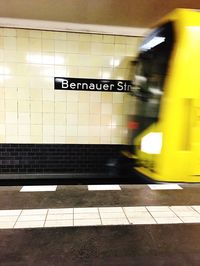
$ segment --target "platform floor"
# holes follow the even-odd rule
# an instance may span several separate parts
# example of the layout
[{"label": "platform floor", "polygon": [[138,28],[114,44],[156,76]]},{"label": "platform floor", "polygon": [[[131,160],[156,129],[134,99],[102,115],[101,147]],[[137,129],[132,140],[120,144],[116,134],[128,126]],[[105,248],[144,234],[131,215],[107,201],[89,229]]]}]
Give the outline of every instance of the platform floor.
[{"label": "platform floor", "polygon": [[[44,187],[40,186],[22,187],[0,187],[0,265],[71,265],[168,265],[200,265],[200,184],[180,184],[178,185],[158,185],[150,186],[146,185],[88,186],[84,185]],[[40,191],[26,191],[30,189],[39,189]],[[54,191],[41,191],[45,189]]]}]

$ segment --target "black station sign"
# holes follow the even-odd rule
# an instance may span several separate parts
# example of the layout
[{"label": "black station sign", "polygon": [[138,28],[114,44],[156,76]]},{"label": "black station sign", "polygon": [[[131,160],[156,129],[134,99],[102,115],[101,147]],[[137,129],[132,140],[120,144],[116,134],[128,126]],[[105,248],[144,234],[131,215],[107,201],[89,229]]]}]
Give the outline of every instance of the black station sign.
[{"label": "black station sign", "polygon": [[54,89],[57,90],[61,90],[82,91],[91,91],[110,92],[130,92],[131,90],[131,81],[129,80],[117,80],[99,79],[71,78],[55,77],[54,80]]}]

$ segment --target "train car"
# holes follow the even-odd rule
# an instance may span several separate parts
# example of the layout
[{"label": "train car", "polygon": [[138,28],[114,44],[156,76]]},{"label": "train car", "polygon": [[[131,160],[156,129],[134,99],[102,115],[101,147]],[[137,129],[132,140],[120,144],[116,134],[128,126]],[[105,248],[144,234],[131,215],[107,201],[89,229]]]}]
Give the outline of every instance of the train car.
[{"label": "train car", "polygon": [[132,91],[133,95],[136,99],[135,113],[129,120],[129,130],[131,130],[131,151],[122,153],[127,157],[133,161],[132,166],[135,172],[141,174],[150,180],[168,182],[200,182],[200,12],[192,10],[182,9],[177,9],[157,23],[153,30],[144,40],[139,49],[139,53],[135,65],[135,74]]}]

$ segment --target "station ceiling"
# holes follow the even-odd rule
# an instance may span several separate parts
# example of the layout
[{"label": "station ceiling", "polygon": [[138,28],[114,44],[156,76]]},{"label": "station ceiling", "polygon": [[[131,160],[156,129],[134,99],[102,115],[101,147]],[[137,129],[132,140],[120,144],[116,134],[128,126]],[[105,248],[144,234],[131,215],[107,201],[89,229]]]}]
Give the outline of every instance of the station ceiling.
[{"label": "station ceiling", "polygon": [[85,24],[117,26],[134,27],[148,27],[161,17],[175,8],[185,8],[200,9],[200,0],[0,0],[0,17],[5,17],[21,19],[45,20],[52,21],[74,23]]}]

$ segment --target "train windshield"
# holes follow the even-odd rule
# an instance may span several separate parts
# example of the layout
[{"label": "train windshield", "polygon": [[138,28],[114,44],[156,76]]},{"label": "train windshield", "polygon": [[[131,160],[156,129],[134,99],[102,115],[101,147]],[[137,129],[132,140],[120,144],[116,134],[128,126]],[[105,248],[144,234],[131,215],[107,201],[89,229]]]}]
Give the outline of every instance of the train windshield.
[{"label": "train windshield", "polygon": [[135,115],[131,120],[138,125],[131,134],[137,135],[143,130],[151,124],[159,119],[159,112],[161,99],[163,94],[165,78],[166,78],[168,67],[173,46],[175,42],[174,37],[174,32],[173,23],[169,22],[156,30],[149,36],[144,41],[140,47],[140,53],[135,63],[135,76],[133,82],[133,93],[137,100],[136,101]]},{"label": "train windshield", "polygon": [[139,104],[138,114],[153,118],[158,119],[159,115],[159,110],[160,102],[163,92],[164,83],[167,72],[168,65],[174,42],[174,32],[172,23],[168,23],[151,34],[143,43],[140,47],[140,53],[137,61],[136,62],[136,66],[133,91],[135,96],[143,103]]}]

